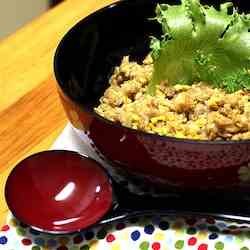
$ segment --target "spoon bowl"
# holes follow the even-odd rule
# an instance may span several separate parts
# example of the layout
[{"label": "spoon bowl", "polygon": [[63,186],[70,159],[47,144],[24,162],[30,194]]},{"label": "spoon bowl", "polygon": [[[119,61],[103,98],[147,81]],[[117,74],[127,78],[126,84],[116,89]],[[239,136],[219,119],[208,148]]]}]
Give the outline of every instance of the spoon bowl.
[{"label": "spoon bowl", "polygon": [[7,181],[5,189],[5,195],[8,206],[14,215],[23,222],[40,231],[56,233],[67,233],[77,231],[92,225],[102,218],[112,206],[113,195],[111,183],[105,171],[100,167],[98,163],[91,159],[83,156],[75,152],[59,150],[54,150],[35,154],[25,159],[18,164],[11,173]]}]

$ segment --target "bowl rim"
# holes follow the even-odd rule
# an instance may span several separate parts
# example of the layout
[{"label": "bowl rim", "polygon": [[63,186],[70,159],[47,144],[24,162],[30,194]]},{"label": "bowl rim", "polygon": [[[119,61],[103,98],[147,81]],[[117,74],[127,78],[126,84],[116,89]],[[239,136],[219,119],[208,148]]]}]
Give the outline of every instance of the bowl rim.
[{"label": "bowl rim", "polygon": [[[65,42],[65,40],[69,39],[72,33],[81,26],[85,24],[86,22],[90,21],[102,13],[110,9],[116,8],[125,4],[129,4],[134,5],[139,1],[123,0],[119,0],[97,10],[83,18],[71,27],[63,36],[59,42],[56,48],[54,55],[53,62],[53,66],[56,83],[58,87],[67,98],[79,107],[82,111],[90,114],[99,120],[107,124],[121,129],[126,130],[131,133],[140,136],[151,138],[151,137],[158,140],[165,140],[178,143],[178,142],[187,144],[210,145],[233,145],[250,144],[250,139],[238,140],[217,140],[199,139],[179,138],[172,136],[161,135],[147,132],[135,129],[128,127],[122,125],[111,121],[105,118],[94,112],[93,108],[84,107],[83,104],[71,98],[62,87],[64,82],[60,76],[58,63],[59,59],[59,54],[60,54]],[[143,1],[141,0],[141,4]]]}]

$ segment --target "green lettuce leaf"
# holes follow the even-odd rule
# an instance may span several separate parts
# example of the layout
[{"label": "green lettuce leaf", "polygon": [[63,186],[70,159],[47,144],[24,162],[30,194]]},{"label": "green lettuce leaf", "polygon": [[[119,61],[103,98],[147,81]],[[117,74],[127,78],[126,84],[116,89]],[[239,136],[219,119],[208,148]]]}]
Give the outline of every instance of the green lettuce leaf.
[{"label": "green lettuce leaf", "polygon": [[162,39],[152,38],[150,46],[154,64],[153,76],[148,88],[148,93],[152,95],[155,93],[156,86],[163,81],[167,84],[191,84],[197,81],[205,81],[216,87],[222,88],[229,92],[233,92],[242,89],[250,90],[250,75],[248,71],[250,68],[250,15],[240,14],[233,7],[232,2],[221,4],[219,10],[216,9],[212,6],[204,6],[200,4],[199,0],[182,0],[181,5],[175,5],[159,4],[156,8],[156,20],[161,24],[162,30]]}]

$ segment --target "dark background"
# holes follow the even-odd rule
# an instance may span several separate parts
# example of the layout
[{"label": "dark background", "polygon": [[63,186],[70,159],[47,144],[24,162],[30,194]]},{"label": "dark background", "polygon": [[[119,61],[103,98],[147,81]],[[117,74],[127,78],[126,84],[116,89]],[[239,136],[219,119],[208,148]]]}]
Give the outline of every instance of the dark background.
[{"label": "dark background", "polygon": [[63,1],[61,0],[50,0],[50,5],[53,6]]}]

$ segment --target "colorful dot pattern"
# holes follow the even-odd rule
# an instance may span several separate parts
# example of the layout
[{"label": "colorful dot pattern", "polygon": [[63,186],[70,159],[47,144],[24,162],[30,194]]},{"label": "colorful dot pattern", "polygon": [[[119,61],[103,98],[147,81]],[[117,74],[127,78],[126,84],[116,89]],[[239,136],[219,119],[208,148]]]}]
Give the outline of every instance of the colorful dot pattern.
[{"label": "colorful dot pattern", "polygon": [[166,217],[148,218],[133,218],[127,221],[107,225],[69,235],[61,236],[63,235],[53,236],[39,232],[18,221],[14,217],[10,216],[7,224],[0,228],[0,250],[18,249],[41,250],[121,250],[129,249],[134,250],[233,250],[250,250],[250,224],[238,224],[227,221],[218,221],[211,218],[184,218]]}]

